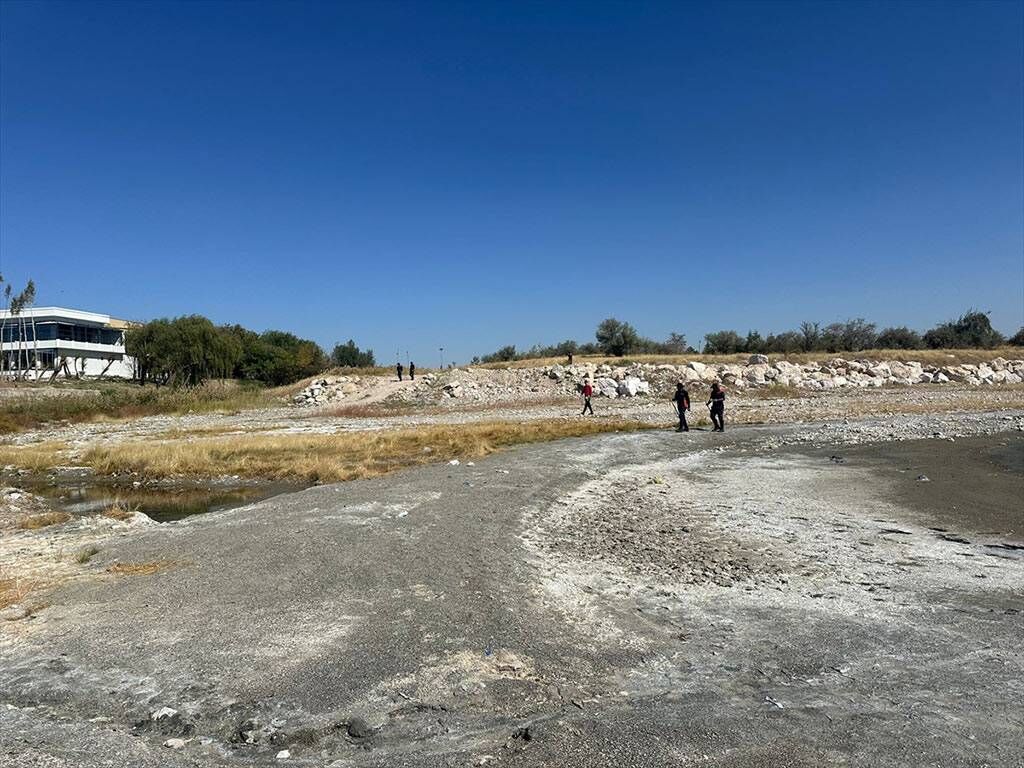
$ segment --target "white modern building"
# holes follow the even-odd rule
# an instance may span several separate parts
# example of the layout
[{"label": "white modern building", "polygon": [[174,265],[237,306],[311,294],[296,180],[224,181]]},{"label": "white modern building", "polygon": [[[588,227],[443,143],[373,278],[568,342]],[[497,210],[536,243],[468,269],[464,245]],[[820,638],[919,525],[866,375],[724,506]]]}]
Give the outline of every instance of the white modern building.
[{"label": "white modern building", "polygon": [[56,307],[32,307],[14,315],[8,310],[0,310],[0,374],[7,376],[14,375],[39,380],[61,377],[96,377],[131,378],[135,371],[134,360],[125,354],[125,330],[136,324],[103,314]]}]

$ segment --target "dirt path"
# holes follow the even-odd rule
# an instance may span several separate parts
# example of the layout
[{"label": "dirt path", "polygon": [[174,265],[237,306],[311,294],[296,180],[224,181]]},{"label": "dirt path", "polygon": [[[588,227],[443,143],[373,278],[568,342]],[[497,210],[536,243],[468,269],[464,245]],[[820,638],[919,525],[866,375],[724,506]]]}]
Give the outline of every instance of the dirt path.
[{"label": "dirt path", "polygon": [[[879,425],[854,423],[821,431],[809,444],[804,429],[741,428],[725,433],[613,435],[523,448],[470,465],[430,467],[372,481],[320,487],[247,507],[146,529],[108,542],[87,568],[95,575],[54,592],[37,619],[7,625],[0,679],[0,766],[215,766],[220,765],[413,766],[513,764],[527,766],[645,766],[1020,765],[1024,728],[1017,711],[1024,673],[1019,647],[1024,569],[1018,538],[998,532],[943,537],[907,499],[899,444],[857,459],[844,457],[848,444],[880,432]],[[980,463],[964,492],[1006,494],[1015,476],[987,472]],[[927,440],[935,464],[980,454],[959,440]],[[163,564],[150,576],[115,576],[105,571],[115,562]],[[971,439],[1024,449],[1015,432]],[[997,415],[980,417],[977,426],[991,432],[1012,424]],[[920,418],[915,436],[931,436],[935,419]]]}]

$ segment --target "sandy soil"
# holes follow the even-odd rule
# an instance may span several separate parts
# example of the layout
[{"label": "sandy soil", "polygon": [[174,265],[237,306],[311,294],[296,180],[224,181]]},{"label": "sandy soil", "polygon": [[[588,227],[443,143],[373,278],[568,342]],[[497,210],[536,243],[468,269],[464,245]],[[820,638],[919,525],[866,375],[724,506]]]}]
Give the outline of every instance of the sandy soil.
[{"label": "sandy soil", "polygon": [[[46,606],[29,618],[5,623],[0,670],[0,766],[462,766],[508,764],[527,766],[987,766],[1022,766],[1024,661],[1018,645],[1024,629],[1024,561],[1021,498],[1024,411],[976,414],[912,415],[778,427],[738,427],[723,434],[658,432],[612,435],[524,447],[468,465],[427,467],[376,480],[313,488],[237,509],[108,537],[77,578],[48,593]],[[117,564],[162,564],[148,575],[119,575],[110,569]],[[32,536],[58,537],[60,530],[19,534],[24,549]]]}]

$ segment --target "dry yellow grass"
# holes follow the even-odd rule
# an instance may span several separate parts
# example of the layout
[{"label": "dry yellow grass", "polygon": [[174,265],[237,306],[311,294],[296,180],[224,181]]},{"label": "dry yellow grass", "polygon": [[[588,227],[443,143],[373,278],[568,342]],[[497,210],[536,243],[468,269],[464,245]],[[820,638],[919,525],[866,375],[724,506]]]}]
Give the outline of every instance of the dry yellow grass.
[{"label": "dry yellow grass", "polygon": [[[992,349],[884,350],[865,350],[857,352],[824,352],[777,354],[769,354],[771,361],[784,360],[795,363],[801,363],[830,360],[834,358],[884,360],[916,361],[923,364],[942,365],[985,362],[1000,357],[1008,359],[1024,359],[1024,347],[1004,346]],[[681,355],[633,355],[622,358],[603,356],[574,356],[574,364],[599,364],[622,365],[626,362],[681,365],[692,361],[710,364],[734,364],[746,362],[750,354],[743,353],[730,355],[685,354]],[[483,364],[475,367],[494,369],[542,367],[546,365],[565,364],[567,359],[563,357],[528,359],[509,362]]]},{"label": "dry yellow grass", "polygon": [[34,472],[46,472],[61,463],[61,453],[67,449],[66,444],[57,442],[42,442],[23,446],[11,445],[0,445],[0,466],[11,465]]},{"label": "dry yellow grass", "polygon": [[34,530],[66,522],[71,519],[70,513],[59,511],[52,511],[38,514],[29,515],[19,520],[18,527],[25,530]]},{"label": "dry yellow grass", "polygon": [[37,580],[20,578],[0,578],[0,610],[15,604],[23,603],[28,596],[42,586],[42,582]]},{"label": "dry yellow grass", "polygon": [[[338,405],[326,408],[314,410],[302,415],[301,418],[314,419],[330,417],[370,418],[413,415],[433,415],[457,413],[478,413],[490,411],[500,412],[508,408],[508,400],[495,399],[491,401],[471,403],[460,403],[446,406],[436,405],[425,406],[406,402],[380,402],[363,405],[357,404]],[[534,398],[527,401],[517,400],[517,405],[533,408],[547,406],[571,405],[577,407],[578,398],[566,395]]]},{"label": "dry yellow grass", "polygon": [[257,431],[262,432],[281,430],[285,426],[273,426],[261,425],[257,427],[241,425],[214,425],[210,426],[198,426],[186,428],[174,428],[154,433],[149,437],[153,439],[170,440],[192,438],[204,438],[219,435],[238,434]]},{"label": "dry yellow grass", "polygon": [[87,451],[82,460],[102,474],[131,471],[153,479],[179,476],[206,477],[224,475],[315,482],[332,482],[377,476],[405,468],[457,458],[478,458],[510,446],[613,431],[629,431],[651,427],[634,421],[597,419],[524,422],[494,422],[460,425],[437,425],[403,430],[350,432],[333,435],[255,435],[197,441],[97,446]]},{"label": "dry yellow grass", "polygon": [[173,561],[169,560],[158,560],[160,561],[116,563],[107,568],[106,572],[116,575],[132,576],[147,575],[151,575],[177,564]]},{"label": "dry yellow grass", "polygon": [[116,520],[123,521],[132,518],[136,511],[127,504],[118,499],[113,503],[102,511],[100,515]]}]

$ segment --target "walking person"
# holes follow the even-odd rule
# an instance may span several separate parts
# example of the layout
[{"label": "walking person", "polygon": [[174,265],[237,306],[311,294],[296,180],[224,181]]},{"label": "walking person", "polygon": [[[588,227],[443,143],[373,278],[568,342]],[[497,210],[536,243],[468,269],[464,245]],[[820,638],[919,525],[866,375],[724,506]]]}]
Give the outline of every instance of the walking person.
[{"label": "walking person", "polygon": [[710,406],[710,413],[712,422],[714,427],[712,431],[719,432],[724,432],[724,410],[725,392],[719,383],[715,382],[712,386],[709,398],[706,404]]},{"label": "walking person", "polygon": [[403,373],[404,369],[403,365],[399,362],[396,366],[398,380],[400,383],[403,379]]},{"label": "walking person", "polygon": [[593,395],[593,388],[589,379],[584,382],[582,393],[584,400],[583,410],[580,416],[585,416],[589,409],[590,415],[595,415],[591,403],[591,399]]},{"label": "walking person", "polygon": [[410,380],[415,380],[415,366],[414,362],[410,361],[409,368],[409,372]]},{"label": "walking person", "polygon": [[673,397],[673,401],[676,407],[679,419],[679,424],[676,432],[690,431],[688,425],[686,418],[686,411],[690,409],[690,399],[689,394],[685,387],[683,382],[678,382],[675,393]]}]

